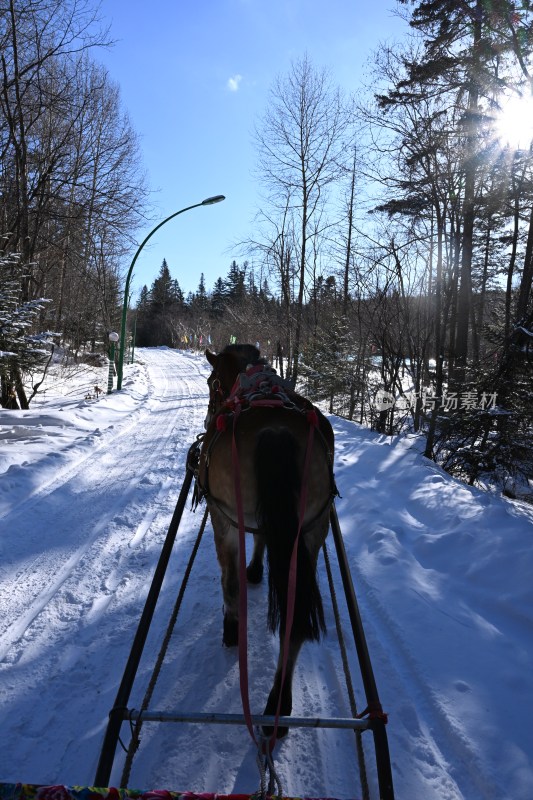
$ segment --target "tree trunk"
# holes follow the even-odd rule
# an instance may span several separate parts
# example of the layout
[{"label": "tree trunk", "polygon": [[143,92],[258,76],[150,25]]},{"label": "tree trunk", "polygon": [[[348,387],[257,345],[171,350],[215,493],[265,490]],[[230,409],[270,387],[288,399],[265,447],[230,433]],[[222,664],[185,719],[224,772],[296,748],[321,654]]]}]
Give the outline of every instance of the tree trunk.
[{"label": "tree trunk", "polygon": [[350,191],[350,197],[348,209],[348,227],[344,271],[343,294],[343,315],[346,319],[348,311],[349,287],[349,272],[351,257],[353,226],[353,215],[354,205],[355,183],[356,161],[356,149],[354,146],[354,157],[353,161]]},{"label": "tree trunk", "polygon": [[521,320],[526,316],[532,287],[533,275],[533,205],[530,214],[528,237],[524,262],[524,267],[519,292],[516,313],[517,322]]},{"label": "tree trunk", "polygon": [[[516,259],[520,227],[520,219],[519,192],[515,189],[515,196],[513,210],[513,233],[511,253],[507,274],[505,301],[505,323],[504,340],[507,341],[510,334],[512,306],[514,268],[516,263]],[[532,217],[530,221],[530,231],[533,226],[533,206],[532,208]]]},{"label": "tree trunk", "polygon": [[465,177],[463,207],[463,220],[461,265],[457,312],[457,323],[455,345],[455,369],[454,380],[461,385],[465,379],[468,353],[468,338],[472,299],[471,271],[472,265],[474,222],[475,218],[475,185],[477,168],[476,161],[478,142],[478,115],[479,91],[478,86],[480,63],[479,51],[482,38],[482,0],[477,0],[473,29],[472,65],[469,73],[468,105],[466,120],[466,140],[464,170]]}]

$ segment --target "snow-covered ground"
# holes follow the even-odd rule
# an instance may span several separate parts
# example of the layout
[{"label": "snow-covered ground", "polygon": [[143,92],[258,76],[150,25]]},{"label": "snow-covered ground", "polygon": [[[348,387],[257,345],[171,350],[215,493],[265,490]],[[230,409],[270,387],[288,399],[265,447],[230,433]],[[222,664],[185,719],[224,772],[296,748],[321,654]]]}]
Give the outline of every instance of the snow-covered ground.
[{"label": "snow-covered ground", "polygon": [[[49,379],[47,392],[33,401],[30,412],[0,410],[0,782],[92,784],[106,724],[184,475],[186,450],[203,425],[207,401],[207,363],[196,354],[159,349],[139,351],[137,363],[126,367],[123,391],[85,401],[84,397],[96,382],[106,386],[105,372],[79,374],[64,384]],[[336,476],[341,495],[337,507],[382,703],[389,716],[388,733],[397,800],[532,800],[533,788],[533,508],[461,485],[419,454],[417,438],[392,439],[377,435],[346,421],[332,418],[336,436]],[[241,711],[236,653],[221,646],[222,611],[218,568],[209,530],[203,540],[150,708],[156,710]],[[254,791],[258,784],[254,749],[244,728],[146,723],[129,782],[135,788],[225,793]],[[285,794],[352,798],[360,795],[352,732],[294,730],[275,752]],[[350,716],[324,571],[319,564],[329,632],[323,643],[305,646],[296,670],[294,714]],[[140,706],[201,517],[186,509],[130,704]],[[263,586],[249,590],[251,710],[261,712],[269,688],[277,651],[275,639],[266,633]],[[363,734],[372,798],[377,797],[371,733]],[[360,707],[364,705],[353,645],[347,640]],[[119,749],[111,783],[119,786],[124,755]]]}]

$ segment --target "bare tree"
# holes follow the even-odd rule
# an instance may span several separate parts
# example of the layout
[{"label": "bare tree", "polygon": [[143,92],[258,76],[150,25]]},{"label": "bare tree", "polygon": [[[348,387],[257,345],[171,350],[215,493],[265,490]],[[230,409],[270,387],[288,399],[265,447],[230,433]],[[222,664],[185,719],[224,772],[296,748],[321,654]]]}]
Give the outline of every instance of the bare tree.
[{"label": "bare tree", "polygon": [[50,169],[49,163],[43,170],[39,152],[40,139],[37,132],[47,111],[64,97],[68,100],[71,96],[69,89],[73,71],[65,67],[75,59],[77,53],[107,42],[107,34],[97,26],[97,18],[93,5],[83,0],[8,0],[0,5],[1,28],[3,32],[1,57],[2,81],[0,91],[2,120],[7,132],[3,156],[11,160],[12,192],[12,206],[8,229],[12,235],[10,245],[13,251],[19,251],[25,264],[33,258],[32,245],[35,240],[32,222],[33,205],[42,183]]},{"label": "bare tree", "polygon": [[291,356],[293,381],[297,378],[302,332],[302,318],[310,256],[310,240],[321,233],[321,227],[313,223],[320,215],[327,200],[329,189],[345,171],[345,134],[350,119],[339,90],[333,86],[326,71],[316,69],[305,55],[301,60],[295,61],[287,75],[277,79],[271,89],[269,106],[256,131],[256,139],[259,155],[258,174],[266,193],[265,201],[268,217],[278,216],[284,219],[283,231],[289,229],[295,234],[291,249],[296,255],[295,287],[291,297],[295,307],[294,337]]},{"label": "bare tree", "polygon": [[92,49],[109,43],[107,33],[99,23],[96,4],[90,0],[0,0],[0,208],[2,231],[8,234],[6,252],[19,252],[26,267],[22,292],[23,300],[45,295],[53,301],[47,314],[48,323],[71,340],[75,346],[88,339],[94,342],[117,315],[119,287],[119,260],[141,216],[147,192],[139,167],[138,145],[129,120],[121,110],[118,88],[112,83],[105,69],[92,61]]}]

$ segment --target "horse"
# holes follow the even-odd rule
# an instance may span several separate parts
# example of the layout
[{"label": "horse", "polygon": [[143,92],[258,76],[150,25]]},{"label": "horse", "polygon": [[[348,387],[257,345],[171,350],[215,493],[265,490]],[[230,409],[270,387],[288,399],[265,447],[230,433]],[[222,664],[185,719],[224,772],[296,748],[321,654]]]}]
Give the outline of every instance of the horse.
[{"label": "horse", "polygon": [[[268,562],[268,626],[274,634],[279,628],[280,649],[274,681],[264,711],[264,715],[289,716],[292,710],[292,679],[298,655],[304,640],[318,640],[325,629],[323,606],[316,575],[318,553],[328,534],[330,509],[336,492],[333,474],[334,435],[329,421],[319,410],[293,390],[287,381],[283,381],[260,355],[259,350],[251,344],[234,344],[215,354],[207,349],[205,355],[212,369],[208,382],[210,396],[198,471],[198,486],[208,505],[220,569],[224,609],[223,620],[223,644],[228,647],[237,646],[239,638],[239,525],[254,536],[253,552],[246,570],[247,581],[253,584],[262,581],[265,548]],[[263,728],[265,735],[281,738],[289,732],[285,726]],[[296,567],[296,576],[291,593],[289,578],[292,557]]]}]

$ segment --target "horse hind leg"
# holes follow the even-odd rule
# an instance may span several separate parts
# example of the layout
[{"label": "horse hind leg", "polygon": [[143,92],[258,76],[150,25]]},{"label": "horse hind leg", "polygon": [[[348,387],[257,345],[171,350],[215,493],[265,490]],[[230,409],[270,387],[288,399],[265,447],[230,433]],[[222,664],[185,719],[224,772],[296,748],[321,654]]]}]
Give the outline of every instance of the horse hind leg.
[{"label": "horse hind leg", "polygon": [[[305,538],[300,543],[302,549],[303,561],[306,567],[305,574],[299,573],[300,582],[297,575],[296,612],[296,623],[291,632],[288,655],[285,670],[285,677],[282,686],[282,679],[284,655],[285,620],[280,618],[280,649],[276,672],[272,688],[268,698],[264,713],[266,715],[276,715],[279,702],[281,716],[289,716],[292,712],[292,688],[293,676],[298,656],[304,641],[318,639],[321,631],[325,630],[322,605],[316,575],[318,553],[326,538],[329,528],[329,508],[305,534]],[[309,627],[308,612],[303,602],[304,609],[299,605],[312,593],[318,593],[315,624]],[[277,739],[284,738],[288,732],[287,726],[278,726]],[[274,728],[265,725],[264,734],[271,737]],[[303,566],[302,559],[299,558],[299,566]],[[283,614],[287,607],[283,604]]]},{"label": "horse hind leg", "polygon": [[265,546],[265,539],[259,534],[254,534],[254,545],[252,555],[246,571],[248,582],[252,584],[258,584],[261,582],[263,575],[263,565]]},{"label": "horse hind leg", "polygon": [[[277,714],[278,702],[280,707],[280,716],[290,716],[292,711],[292,685],[294,669],[303,640],[291,637],[285,673],[285,678],[282,686],[283,656],[283,646],[282,637],[280,634],[280,649],[277,668],[273,685],[266,704],[264,712],[264,716],[273,716]],[[279,725],[277,730],[276,737],[278,739],[284,738],[288,733],[288,727]],[[272,736],[274,728],[270,726],[263,726],[263,734],[268,737]]]}]

